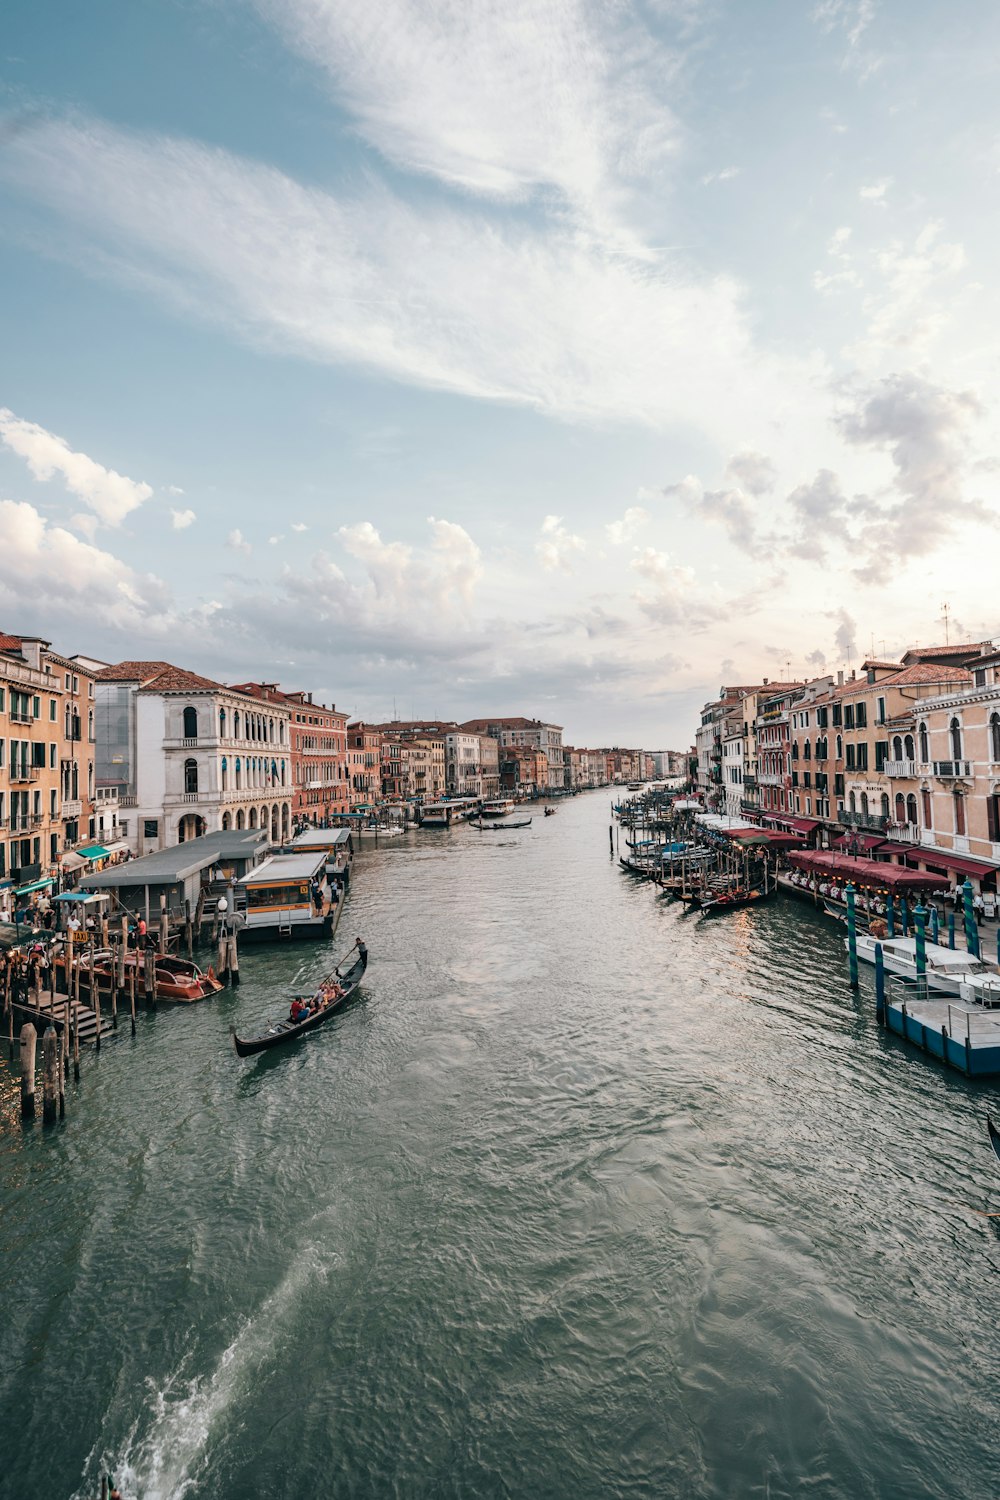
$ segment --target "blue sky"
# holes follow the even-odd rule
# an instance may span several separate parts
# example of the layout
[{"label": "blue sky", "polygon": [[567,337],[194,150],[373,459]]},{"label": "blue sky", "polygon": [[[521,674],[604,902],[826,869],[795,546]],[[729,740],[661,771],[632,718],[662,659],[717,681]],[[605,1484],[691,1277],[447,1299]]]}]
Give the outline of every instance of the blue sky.
[{"label": "blue sky", "polygon": [[225,678],[272,677],[370,717],[522,711],[556,719],[575,742],[687,743],[698,705],[723,682],[827,670],[940,636],[940,604],[949,600],[959,634],[992,634],[997,507],[996,205],[1000,150],[995,67],[1000,17],[980,5],[850,0],[743,5],[715,0],[379,0],[176,0],[142,4],[8,5],[0,51],[0,583],[4,623],[104,657],[164,656]]}]

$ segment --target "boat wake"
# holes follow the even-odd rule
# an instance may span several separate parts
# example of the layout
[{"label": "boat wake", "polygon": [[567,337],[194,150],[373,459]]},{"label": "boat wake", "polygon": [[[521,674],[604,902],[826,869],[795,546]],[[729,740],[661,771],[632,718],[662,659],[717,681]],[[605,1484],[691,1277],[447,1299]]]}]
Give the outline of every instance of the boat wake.
[{"label": "boat wake", "polygon": [[190,1377],[191,1355],[158,1387],[153,1380],[147,1381],[148,1403],[122,1441],[105,1430],[88,1457],[80,1486],[72,1500],[89,1500],[100,1491],[100,1476],[110,1473],[125,1500],[182,1500],[193,1493],[209,1462],[222,1420],[268,1363],[298,1302],[317,1279],[325,1280],[332,1269],[332,1257],[315,1246],[297,1258],[294,1267],[253,1317],[245,1322],[208,1375]]}]

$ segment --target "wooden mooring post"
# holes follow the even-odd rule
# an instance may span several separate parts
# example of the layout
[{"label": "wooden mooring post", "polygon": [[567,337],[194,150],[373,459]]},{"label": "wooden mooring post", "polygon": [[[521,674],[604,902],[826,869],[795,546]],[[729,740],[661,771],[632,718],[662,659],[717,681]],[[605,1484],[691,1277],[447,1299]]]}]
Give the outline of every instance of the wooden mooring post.
[{"label": "wooden mooring post", "polygon": [[89,972],[91,1001],[96,1016],[95,1051],[99,1053],[101,1046],[101,1031],[102,1027],[100,985],[96,971],[94,942],[92,938],[89,945]]},{"label": "wooden mooring post", "polygon": [[154,951],[151,947],[147,947],[144,952],[143,960],[144,978],[144,998],[147,1009],[155,1011],[156,1004],[155,983],[155,956]]},{"label": "wooden mooring post", "polygon": [[131,1036],[136,1036],[136,966],[129,966],[128,973],[128,978],[131,1024]]},{"label": "wooden mooring post", "polygon": [[191,900],[185,899],[184,908],[185,913],[184,926],[184,932],[185,944],[189,960],[193,960],[194,944],[194,933],[190,901]]},{"label": "wooden mooring post", "polygon": [[33,1024],[28,1020],[21,1028],[20,1037],[20,1095],[22,1119],[33,1119],[35,1115],[35,1058],[37,1034]]},{"label": "wooden mooring post", "polygon": [[58,1040],[54,1024],[50,1020],[44,1032],[42,1044],[43,1058],[43,1123],[54,1123],[58,1116],[59,1086],[59,1071]]}]

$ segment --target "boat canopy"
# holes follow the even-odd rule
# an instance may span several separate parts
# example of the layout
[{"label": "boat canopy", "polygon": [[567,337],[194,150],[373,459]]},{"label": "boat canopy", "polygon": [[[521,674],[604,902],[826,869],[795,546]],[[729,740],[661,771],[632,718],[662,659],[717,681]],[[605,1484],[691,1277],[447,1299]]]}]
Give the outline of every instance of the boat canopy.
[{"label": "boat canopy", "polygon": [[906,869],[901,866],[854,857],[834,851],[802,852],[789,852],[788,861],[803,870],[843,881],[850,880],[859,886],[905,893],[910,891],[943,889],[951,884],[946,876]]}]

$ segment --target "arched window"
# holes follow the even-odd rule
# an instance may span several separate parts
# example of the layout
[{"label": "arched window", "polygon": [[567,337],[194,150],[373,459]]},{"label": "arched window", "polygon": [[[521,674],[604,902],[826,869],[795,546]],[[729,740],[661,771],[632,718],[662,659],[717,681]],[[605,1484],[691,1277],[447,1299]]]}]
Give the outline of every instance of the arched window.
[{"label": "arched window", "polygon": [[282,759],[280,766],[280,782],[283,787],[286,783],[286,770],[285,761]]},{"label": "arched window", "polygon": [[234,710],[233,717],[233,734],[235,739],[239,739],[240,735],[240,715],[238,710]]},{"label": "arched window", "polygon": [[245,825],[244,820],[244,812],[242,808],[237,810],[236,817],[236,826],[237,830],[243,830]]},{"label": "arched window", "polygon": [[965,836],[966,826],[964,802],[964,798],[961,792],[957,790],[953,793],[954,817],[954,830],[957,836]]},{"label": "arched window", "polygon": [[903,753],[902,740],[900,736],[896,735],[893,739],[893,758],[897,760],[903,759]]},{"label": "arched window", "polygon": [[274,721],[271,717],[268,722],[268,740],[273,743],[274,740]]},{"label": "arched window", "polygon": [[184,791],[189,794],[198,792],[198,765],[196,759],[190,758],[184,761]]},{"label": "arched window", "polygon": [[249,828],[257,828],[257,811],[256,807],[251,807],[249,814]]},{"label": "arched window", "polygon": [[863,792],[861,795],[861,815],[866,818],[869,816],[869,806],[867,793]]},{"label": "arched window", "polygon": [[849,795],[849,809],[852,815],[856,813],[856,796],[854,791],[852,790]]},{"label": "arched window", "polygon": [[921,790],[922,813],[924,829],[929,830],[933,828],[933,822],[932,796],[929,789],[925,788]]},{"label": "arched window", "polygon": [[228,831],[231,827],[231,815],[228,810],[223,813],[222,820],[222,831]]},{"label": "arched window", "polygon": [[836,736],[836,759],[842,759],[843,755],[843,742],[841,734]]},{"label": "arched window", "polygon": [[890,802],[888,793],[883,793],[881,797],[881,817],[888,821],[890,814]]},{"label": "arched window", "polygon": [[90,742],[94,742],[94,711],[91,709],[88,714],[88,738]]},{"label": "arched window", "polygon": [[183,736],[186,738],[196,738],[198,733],[197,710],[192,706],[186,706],[183,711]]},{"label": "arched window", "polygon": [[223,756],[221,762],[221,789],[224,793],[228,788],[228,764],[227,757]]},{"label": "arched window", "polygon": [[895,822],[900,825],[906,821],[906,800],[902,792],[898,792],[895,797]]},{"label": "arched window", "polygon": [[923,765],[927,764],[931,757],[931,746],[930,737],[927,732],[927,725],[922,723],[917,731],[917,740],[920,746],[920,759]]},{"label": "arched window", "polygon": [[957,717],[953,717],[950,723],[949,730],[952,758],[955,762],[962,759],[962,743],[961,726]]},{"label": "arched window", "polygon": [[226,732],[226,723],[227,717],[225,708],[220,708],[219,713],[219,730],[220,738],[225,738]]},{"label": "arched window", "polygon": [[906,820],[909,824],[916,825],[918,820],[916,795],[913,793],[909,793],[906,799]]},{"label": "arched window", "polygon": [[1000,763],[1000,714],[994,712],[990,718],[990,732],[991,760],[995,763]]},{"label": "arched window", "polygon": [[[241,761],[240,757],[236,757],[235,762],[235,788],[238,792],[242,787],[241,765]],[[237,825],[242,828],[242,822]]]},{"label": "arched window", "polygon": [[915,758],[914,743],[913,735],[908,733],[904,738],[904,754],[906,758],[911,760]]}]

